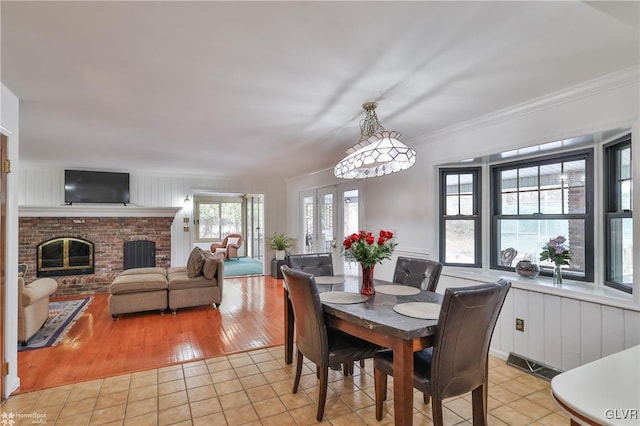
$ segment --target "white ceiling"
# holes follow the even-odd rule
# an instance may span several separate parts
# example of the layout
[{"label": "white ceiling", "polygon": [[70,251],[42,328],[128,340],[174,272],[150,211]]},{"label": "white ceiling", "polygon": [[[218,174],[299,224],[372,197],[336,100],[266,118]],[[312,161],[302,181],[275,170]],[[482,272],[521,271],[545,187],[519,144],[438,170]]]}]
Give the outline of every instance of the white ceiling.
[{"label": "white ceiling", "polygon": [[122,171],[147,171],[224,176],[292,176],[333,166],[358,139],[362,102],[378,100],[378,117],[387,130],[399,130],[407,144],[416,146],[430,133],[639,63],[639,2],[175,2],[13,2],[1,1],[1,80],[20,100],[20,161],[65,167]]}]

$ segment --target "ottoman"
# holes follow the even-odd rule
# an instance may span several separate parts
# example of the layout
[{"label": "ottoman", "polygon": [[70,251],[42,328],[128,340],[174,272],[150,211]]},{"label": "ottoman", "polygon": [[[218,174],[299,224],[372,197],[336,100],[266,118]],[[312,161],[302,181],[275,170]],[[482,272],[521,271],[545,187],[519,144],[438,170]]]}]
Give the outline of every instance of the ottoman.
[{"label": "ottoman", "polygon": [[162,313],[168,308],[166,269],[157,267],[150,267],[148,268],[138,268],[126,270],[119,274],[109,286],[109,312],[115,321],[120,314],[154,310],[158,310]]}]

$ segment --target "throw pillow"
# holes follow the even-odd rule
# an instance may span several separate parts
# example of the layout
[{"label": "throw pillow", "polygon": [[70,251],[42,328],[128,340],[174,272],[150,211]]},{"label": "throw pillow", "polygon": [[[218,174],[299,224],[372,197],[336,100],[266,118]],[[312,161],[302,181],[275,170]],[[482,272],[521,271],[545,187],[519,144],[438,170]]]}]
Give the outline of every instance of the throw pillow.
[{"label": "throw pillow", "polygon": [[218,260],[214,255],[209,252],[203,251],[204,256],[204,260],[203,273],[206,279],[213,279],[217,271],[218,265]]},{"label": "throw pillow", "polygon": [[237,245],[239,241],[239,238],[235,237],[231,237],[227,239],[227,246],[232,245]]},{"label": "throw pillow", "polygon": [[187,273],[189,278],[195,278],[201,275],[204,263],[204,256],[201,248],[195,247],[190,254],[187,263]]}]

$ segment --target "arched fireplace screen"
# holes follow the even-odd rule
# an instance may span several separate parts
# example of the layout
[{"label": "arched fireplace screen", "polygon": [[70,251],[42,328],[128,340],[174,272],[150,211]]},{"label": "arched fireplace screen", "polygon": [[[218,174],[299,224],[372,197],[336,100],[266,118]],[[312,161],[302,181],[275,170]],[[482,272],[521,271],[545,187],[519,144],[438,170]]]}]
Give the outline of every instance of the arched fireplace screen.
[{"label": "arched fireplace screen", "polygon": [[61,237],[46,241],[38,245],[37,256],[37,277],[91,274],[95,271],[94,264],[94,245],[92,242],[82,239],[70,237]]}]

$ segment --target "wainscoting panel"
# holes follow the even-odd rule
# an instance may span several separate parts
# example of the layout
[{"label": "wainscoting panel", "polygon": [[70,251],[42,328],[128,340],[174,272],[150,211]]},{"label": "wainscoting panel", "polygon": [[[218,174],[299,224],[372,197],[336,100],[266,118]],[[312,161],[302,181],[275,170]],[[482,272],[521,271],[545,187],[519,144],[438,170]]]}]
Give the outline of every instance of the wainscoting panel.
[{"label": "wainscoting panel", "polygon": [[[640,312],[634,310],[580,300],[516,287],[512,287],[505,302],[492,339],[491,348],[493,354],[505,358],[512,352],[521,356],[560,370],[565,371],[630,347],[640,344]],[[448,287],[458,287],[481,284],[490,280],[477,280],[442,274],[437,292],[443,292]],[[515,331],[515,318],[522,318],[525,322],[525,332]]]}]

